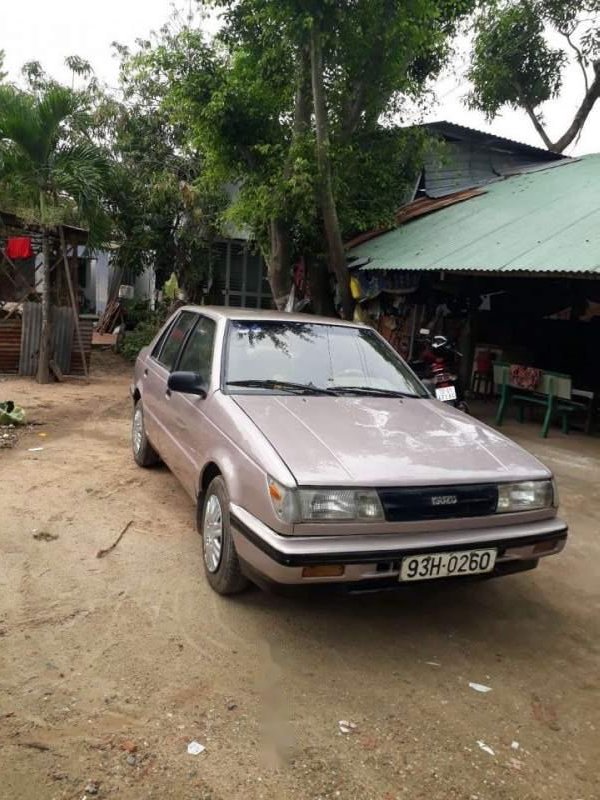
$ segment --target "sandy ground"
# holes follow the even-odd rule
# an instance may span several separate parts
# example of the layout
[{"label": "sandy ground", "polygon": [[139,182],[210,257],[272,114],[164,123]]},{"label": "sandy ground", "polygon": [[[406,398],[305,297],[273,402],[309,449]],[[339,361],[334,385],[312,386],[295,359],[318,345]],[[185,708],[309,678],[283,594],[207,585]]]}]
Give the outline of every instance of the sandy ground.
[{"label": "sandy ground", "polygon": [[[213,800],[246,798],[488,800],[592,800],[600,797],[600,442],[575,434],[567,438],[555,430],[545,443],[530,426],[507,425],[505,431],[527,445],[557,472],[571,535],[567,550],[533,572],[478,584],[431,585],[378,595],[284,599],[253,590],[235,599],[220,599],[205,584],[192,504],[165,467],[143,472],[132,463],[129,447],[129,369],[111,356],[97,359],[91,384],[69,383],[42,388],[28,380],[0,381],[0,394],[23,404],[34,422],[13,450],[0,450],[0,799],[15,800],[92,797]],[[111,543],[129,519],[134,522],[116,549],[101,560],[95,552]],[[187,744],[195,739],[207,748],[200,756],[187,755]],[[338,720],[350,720],[358,726],[348,735],[339,734]],[[485,695],[468,688],[470,680],[493,688]]]}]

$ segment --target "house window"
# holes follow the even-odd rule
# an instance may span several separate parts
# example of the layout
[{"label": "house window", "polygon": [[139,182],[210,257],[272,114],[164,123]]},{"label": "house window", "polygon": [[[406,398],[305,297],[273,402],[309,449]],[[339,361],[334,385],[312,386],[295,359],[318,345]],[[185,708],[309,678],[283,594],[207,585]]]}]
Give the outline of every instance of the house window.
[{"label": "house window", "polygon": [[273,307],[271,291],[266,275],[266,266],[264,260],[260,254],[251,250],[246,242],[231,240],[231,241],[216,243],[214,251],[214,282],[218,293],[222,298],[223,305],[233,307],[269,309]]}]

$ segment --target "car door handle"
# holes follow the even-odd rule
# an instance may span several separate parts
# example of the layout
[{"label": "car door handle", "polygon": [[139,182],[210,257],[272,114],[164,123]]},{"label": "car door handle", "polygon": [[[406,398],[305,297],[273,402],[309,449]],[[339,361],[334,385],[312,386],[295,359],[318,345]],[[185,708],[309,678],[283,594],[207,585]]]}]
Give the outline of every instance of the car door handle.
[{"label": "car door handle", "polygon": [[171,391],[170,389],[167,389],[165,393],[166,397],[171,397],[172,392]]},{"label": "car door handle", "polygon": [[143,372],[143,376],[145,377],[148,376],[148,370],[146,367]]}]

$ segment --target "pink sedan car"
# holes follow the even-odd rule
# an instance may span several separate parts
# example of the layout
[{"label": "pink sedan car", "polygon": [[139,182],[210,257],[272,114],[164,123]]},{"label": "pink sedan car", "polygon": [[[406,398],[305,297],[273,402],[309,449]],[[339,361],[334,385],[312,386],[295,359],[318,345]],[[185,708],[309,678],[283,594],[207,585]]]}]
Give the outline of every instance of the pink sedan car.
[{"label": "pink sedan car", "polygon": [[567,526],[557,515],[558,496],[550,470],[518,445],[468,415],[434,399],[393,349],[371,328],[334,319],[260,311],[190,306],[179,309],[137,359],[133,386],[133,454],[138,465],[147,467],[163,459],[195,502],[207,578],[214,590],[225,595],[243,590],[249,580],[262,585],[338,584],[348,589],[375,589],[446,577],[499,575],[534,568],[541,557],[560,552],[566,542]]}]

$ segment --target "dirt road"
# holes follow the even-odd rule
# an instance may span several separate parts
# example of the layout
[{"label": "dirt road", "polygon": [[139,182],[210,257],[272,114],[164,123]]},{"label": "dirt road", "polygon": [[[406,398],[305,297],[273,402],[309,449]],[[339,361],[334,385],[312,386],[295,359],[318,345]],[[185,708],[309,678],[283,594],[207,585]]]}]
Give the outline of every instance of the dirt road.
[{"label": "dirt road", "polygon": [[[128,367],[104,357],[89,386],[74,383],[40,387],[28,380],[0,381],[0,394],[23,404],[37,423],[12,450],[0,450],[0,799],[33,800],[89,797],[139,799],[214,800],[270,799],[413,800],[593,800],[600,797],[600,442],[576,434],[567,438],[555,430],[544,443],[534,430],[511,425],[505,427],[549,464],[559,476],[563,509],[573,531],[566,551],[531,573],[479,584],[419,587],[392,594],[286,600],[255,591],[227,600],[212,594],[204,579],[192,504],[165,467],[143,472],[132,463],[129,447]],[[134,521],[118,546],[102,560],[95,553],[110,544],[129,520]],[[207,748],[201,755],[188,755],[186,747],[195,739]],[[338,720],[353,721],[357,726],[349,735],[339,733]],[[493,691],[478,694],[468,682],[488,685]]]}]

